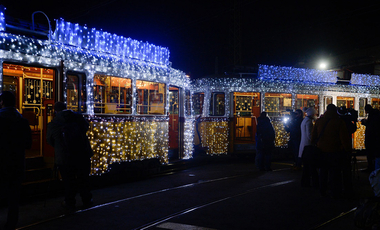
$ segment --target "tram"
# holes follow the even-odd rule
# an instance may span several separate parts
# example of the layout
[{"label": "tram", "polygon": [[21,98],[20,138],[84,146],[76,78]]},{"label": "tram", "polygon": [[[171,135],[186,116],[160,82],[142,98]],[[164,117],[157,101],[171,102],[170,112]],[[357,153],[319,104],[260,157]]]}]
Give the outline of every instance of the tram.
[{"label": "tram", "polygon": [[[46,127],[53,117],[53,106],[56,101],[62,101],[67,104],[67,108],[83,114],[91,124],[88,134],[93,151],[91,175],[101,175],[108,171],[110,165],[122,162],[139,161],[156,158],[162,165],[174,160],[191,158],[193,149],[193,120],[190,112],[190,79],[181,71],[172,68],[169,59],[170,51],[166,48],[67,22],[63,19],[56,20],[55,31],[50,30],[50,22],[48,18],[49,28],[48,33],[19,27],[6,20],[3,6],[0,10],[0,79],[1,91],[12,91],[16,96],[18,111],[28,120],[33,132],[33,146],[26,153],[27,158],[42,158],[48,167],[54,167],[54,149],[46,143]],[[35,28],[34,24],[29,27]]]},{"label": "tram", "polygon": [[[63,19],[56,20],[54,32],[50,28],[50,20],[48,32],[44,32],[18,27],[6,22],[5,9],[0,7],[0,91],[13,91],[17,98],[16,107],[29,122],[33,133],[33,146],[26,154],[26,158],[42,158],[48,167],[54,167],[54,149],[46,143],[46,126],[54,117],[53,106],[56,101],[64,101],[69,109],[82,113],[88,120],[90,124],[88,135],[94,153],[91,170],[91,175],[101,175],[110,171],[110,166],[120,163],[155,159],[161,164],[166,164],[172,161],[193,158],[195,146],[203,146],[209,156],[233,153],[242,148],[254,152],[257,118],[262,111],[266,111],[271,119],[276,131],[276,146],[284,149],[287,145],[288,135],[284,129],[284,117],[293,110],[314,105],[319,114],[323,114],[328,104],[332,103],[359,111],[359,119],[365,117],[364,106],[369,103],[378,108],[380,79],[376,76],[353,74],[349,84],[343,84],[337,81],[338,72],[329,71],[260,65],[256,73],[209,78],[202,78],[192,81],[181,71],[171,67],[169,49],[68,22]],[[364,127],[358,122],[358,130],[354,135],[354,149],[364,149]]]},{"label": "tram", "polygon": [[339,72],[333,71],[308,69],[263,65],[259,65],[257,72],[249,74],[245,73],[219,77],[212,77],[197,79],[193,86],[193,97],[194,115],[198,117],[197,122],[197,129],[195,133],[195,141],[197,145],[204,146],[208,154],[224,154],[240,152],[250,152],[254,153],[257,119],[262,111],[266,111],[276,131],[275,145],[279,148],[287,148],[289,137],[283,126],[289,112],[306,107],[315,107],[319,115],[324,113],[328,104],[334,103],[338,108],[344,106],[349,109],[358,111],[357,131],[353,134],[353,148],[357,150],[364,150],[364,134],[365,128],[360,122],[366,115],[363,107],[369,103],[375,108],[379,108],[379,95],[380,77],[374,75],[352,74],[350,82],[344,82],[338,81]]}]

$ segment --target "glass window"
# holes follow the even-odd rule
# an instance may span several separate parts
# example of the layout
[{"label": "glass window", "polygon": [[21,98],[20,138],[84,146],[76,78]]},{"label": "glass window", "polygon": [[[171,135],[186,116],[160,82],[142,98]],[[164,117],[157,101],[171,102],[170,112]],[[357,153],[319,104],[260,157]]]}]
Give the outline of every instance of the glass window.
[{"label": "glass window", "polygon": [[225,113],[225,97],[224,93],[213,93],[211,94],[210,103],[209,114],[212,116],[223,116]]},{"label": "glass window", "polygon": [[131,79],[102,75],[94,75],[94,88],[93,86],[94,94],[94,113],[117,114],[131,114],[132,94],[132,83]]},{"label": "glass window", "polygon": [[137,103],[137,114],[153,114],[164,115],[165,113],[166,88],[166,85],[163,83],[158,83],[146,81],[137,80],[136,82],[137,96],[138,94]]},{"label": "glass window", "polygon": [[379,109],[380,108],[379,104],[380,106],[380,99],[378,98],[371,98],[371,104],[373,108]]},{"label": "glass window", "polygon": [[365,108],[364,110],[366,103],[367,105],[367,99],[365,98],[360,98],[359,101],[359,117],[364,117],[365,115]]},{"label": "glass window", "polygon": [[337,106],[338,108],[344,106],[348,109],[350,108],[354,109],[354,97],[339,97],[338,95],[337,100]]},{"label": "glass window", "polygon": [[[18,88],[19,82],[19,81],[18,77],[10,76],[3,76],[3,91],[10,91],[14,93],[14,96],[15,94],[17,99],[18,93],[19,86]],[[20,109],[19,108],[19,100],[16,100],[16,108]]]},{"label": "glass window", "polygon": [[313,95],[301,94],[297,94],[296,97],[296,109],[301,109],[301,110],[305,107],[314,107],[317,111],[319,115],[318,109],[320,107],[318,106],[319,102],[318,95]]},{"label": "glass window", "polygon": [[327,108],[328,105],[333,103],[333,98],[330,96],[325,96],[324,99],[324,109],[326,112]]},{"label": "glass window", "polygon": [[201,115],[203,110],[204,100],[204,93],[195,93],[194,95],[193,93],[192,99],[194,114],[195,115]]},{"label": "glass window", "polygon": [[254,114],[255,115],[259,116],[260,112],[260,93],[245,93],[235,92],[234,95],[234,100],[235,106],[234,115],[245,116],[250,116]]},{"label": "glass window", "polygon": [[178,115],[179,113],[179,89],[175,87],[170,87],[169,90],[169,112],[170,114],[174,114]]},{"label": "glass window", "polygon": [[66,88],[67,104],[67,109],[70,109],[77,112],[86,112],[86,102],[87,98],[86,87],[86,78],[84,74],[76,73],[69,73],[67,76]]},{"label": "glass window", "polygon": [[268,116],[272,117],[281,116],[286,113],[287,113],[292,110],[292,98],[291,94],[275,93],[265,93],[265,102],[264,100],[265,106],[265,112],[266,110]]}]

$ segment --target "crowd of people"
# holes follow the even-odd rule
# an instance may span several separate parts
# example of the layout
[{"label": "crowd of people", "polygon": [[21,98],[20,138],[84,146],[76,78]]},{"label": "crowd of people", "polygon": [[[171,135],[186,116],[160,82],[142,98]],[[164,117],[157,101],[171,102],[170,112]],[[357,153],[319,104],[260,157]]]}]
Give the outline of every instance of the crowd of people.
[{"label": "crowd of people", "polygon": [[[76,202],[75,197],[77,192],[80,193],[82,201],[84,207],[89,207],[93,204],[91,191],[89,185],[89,177],[91,166],[90,159],[93,153],[88,139],[86,133],[89,128],[89,124],[81,114],[68,110],[63,102],[57,102],[54,107],[55,117],[48,125],[47,132],[47,142],[55,148],[55,164],[58,168],[65,188],[65,198],[62,204],[66,211],[71,212],[75,211],[76,207]],[[8,209],[5,227],[0,229],[16,229],[19,216],[19,204],[21,187],[24,175],[25,167],[25,150],[31,148],[32,144],[32,133],[27,119],[23,118],[16,108],[16,97],[11,91],[3,91],[0,97],[0,143],[1,147],[0,156],[0,185],[8,203]]]},{"label": "crowd of people", "polygon": [[[352,158],[352,134],[356,132],[357,128],[358,114],[356,110],[347,108],[343,106],[338,108],[333,104],[329,104],[324,114],[317,117],[318,113],[314,107],[307,107],[302,110],[298,109],[290,114],[290,120],[283,126],[290,136],[289,143],[289,148],[291,149],[294,159],[294,163],[293,170],[302,170],[301,186],[319,189],[322,196],[331,196],[335,198],[339,198],[343,195],[350,195],[353,193],[351,160]],[[380,154],[376,149],[376,143],[380,143],[380,111],[374,108],[370,105],[365,105],[365,111],[368,116],[366,119],[361,120],[362,125],[366,125],[365,138],[365,144],[368,163],[368,167],[367,171],[371,172],[380,168]],[[270,170],[272,152],[274,148],[274,143],[275,137],[273,127],[264,111],[258,120],[256,138],[256,159],[255,163],[259,170],[266,171]]]}]

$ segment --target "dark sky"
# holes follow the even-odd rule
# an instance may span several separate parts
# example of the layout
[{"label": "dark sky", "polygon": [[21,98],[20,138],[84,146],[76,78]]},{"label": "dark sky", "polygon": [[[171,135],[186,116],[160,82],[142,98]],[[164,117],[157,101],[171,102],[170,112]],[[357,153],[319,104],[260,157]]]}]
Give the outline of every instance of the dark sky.
[{"label": "dark sky", "polygon": [[[300,62],[313,62],[321,58],[327,59],[334,56],[376,45],[380,45],[380,1],[370,1],[366,4],[362,1],[348,1],[332,5],[334,1],[305,1],[301,4],[264,0],[258,1],[182,0],[177,1],[167,0],[133,0],[129,1],[115,0],[103,0],[81,1],[77,0],[25,1],[6,0],[0,3],[7,7],[6,15],[31,21],[31,16],[34,11],[42,11],[47,14],[51,21],[61,17],[70,22],[79,24],[138,40],[169,48],[172,67],[183,71],[195,78],[213,74],[217,63],[219,72],[230,71],[234,65],[234,60],[241,66],[254,66],[258,64],[293,66]],[[40,14],[36,14],[35,18],[36,22],[44,23],[46,19]],[[234,52],[240,46],[241,59],[234,59]],[[240,7],[235,7],[234,2],[240,2]],[[232,42],[234,37],[238,38],[236,43]],[[51,24],[55,27],[55,22]]]}]

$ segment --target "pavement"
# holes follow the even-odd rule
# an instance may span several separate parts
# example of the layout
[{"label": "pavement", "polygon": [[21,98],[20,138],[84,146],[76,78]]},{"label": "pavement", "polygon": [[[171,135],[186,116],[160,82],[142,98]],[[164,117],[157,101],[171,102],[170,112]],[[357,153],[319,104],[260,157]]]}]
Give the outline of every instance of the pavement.
[{"label": "pavement", "polygon": [[[180,161],[160,167],[155,173],[141,173],[135,177],[130,176],[110,177],[105,176],[101,177],[94,177],[92,183],[93,183],[94,205],[95,208],[107,205],[118,200],[123,199],[128,195],[132,194],[145,194],[150,191],[157,189],[157,191],[165,189],[165,185],[170,186],[165,177],[191,168],[211,165],[226,164],[234,164],[234,162],[248,161],[250,163],[254,162],[253,158],[247,157],[215,156],[211,157],[207,156],[194,159]],[[19,229],[39,229],[38,225],[42,223],[53,222],[68,214],[66,210],[60,206],[63,200],[63,191],[59,185],[54,189],[49,192],[49,188],[46,189],[47,193],[38,196],[30,197],[23,197],[20,209]],[[349,208],[359,204],[361,199],[373,196],[373,192],[368,180],[369,173],[363,171],[366,165],[366,161],[365,157],[358,156],[353,173],[354,195],[342,198],[343,199],[335,204],[340,205],[344,211],[337,215],[330,218],[325,221],[315,225],[312,229],[320,229],[324,230],[331,229],[359,229],[353,226],[352,222],[355,209]],[[281,173],[281,170],[291,171],[291,163],[287,160],[273,162],[273,169]],[[6,210],[3,204],[0,208],[0,226],[3,226]],[[294,171],[295,179],[300,180],[301,171]],[[299,204],[293,204],[302,208],[303,199],[308,199],[308,196],[298,200]],[[79,205],[77,213],[87,210]],[[180,187],[184,182],[175,182],[171,181],[170,183],[177,183]],[[319,193],[313,193],[313,196],[319,196]],[[326,209],[326,214],[330,211]],[[310,199],[313,199],[310,195]]]}]

